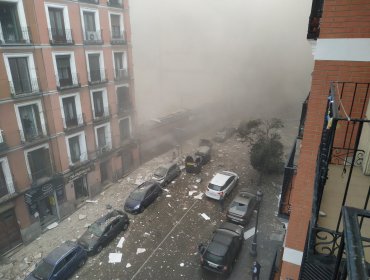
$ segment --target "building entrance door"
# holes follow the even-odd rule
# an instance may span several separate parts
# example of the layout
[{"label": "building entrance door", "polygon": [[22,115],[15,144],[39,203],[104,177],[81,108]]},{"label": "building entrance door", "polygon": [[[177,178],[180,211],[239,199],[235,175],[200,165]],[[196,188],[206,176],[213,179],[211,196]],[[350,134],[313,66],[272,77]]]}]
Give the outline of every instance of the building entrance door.
[{"label": "building entrance door", "polygon": [[107,179],[108,181],[108,161],[105,162],[101,163],[100,164],[100,169],[101,179],[101,183],[104,183]]},{"label": "building entrance door", "polygon": [[21,236],[19,228],[17,221],[16,216],[13,209],[10,209],[0,214],[0,253],[3,253],[11,249],[22,242]]},{"label": "building entrance door", "polygon": [[51,195],[41,199],[37,202],[37,210],[39,214],[40,221],[41,227],[45,227],[53,222],[58,220],[58,214],[55,195],[54,191]]},{"label": "building entrance door", "polygon": [[88,191],[86,179],[86,176],[83,176],[79,178],[74,180],[73,183],[74,184],[75,196],[76,200],[81,200],[87,197],[88,197]]}]

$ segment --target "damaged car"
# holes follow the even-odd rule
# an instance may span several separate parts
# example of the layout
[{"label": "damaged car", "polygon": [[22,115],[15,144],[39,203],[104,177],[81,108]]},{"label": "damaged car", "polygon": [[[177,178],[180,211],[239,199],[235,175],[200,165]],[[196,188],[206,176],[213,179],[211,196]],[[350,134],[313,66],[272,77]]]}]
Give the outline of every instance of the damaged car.
[{"label": "damaged car", "polygon": [[250,193],[245,189],[241,189],[234,199],[233,199],[228,208],[227,213],[227,219],[232,222],[244,225],[247,225],[252,216],[254,211],[257,207],[259,202],[256,195]]},{"label": "damaged car", "polygon": [[145,208],[149,206],[153,202],[157,199],[158,196],[162,193],[162,189],[159,183],[155,181],[146,181],[133,190],[125,202],[124,209],[127,213],[136,214],[143,212]]},{"label": "damaged car", "polygon": [[89,255],[97,254],[97,253],[101,252],[102,248],[108,244],[121,232],[127,230],[129,223],[129,219],[126,213],[122,211],[118,210],[113,210],[104,216],[100,218],[95,222],[89,226],[85,233],[77,240],[78,244],[82,246],[86,250]]},{"label": "damaged car", "polygon": [[199,147],[197,149],[195,153],[195,156],[199,156],[201,159],[201,164],[203,165],[209,162],[211,158],[211,155],[212,143],[210,140],[206,139],[201,139],[199,143]]},{"label": "damaged car", "polygon": [[228,275],[232,272],[233,266],[243,244],[243,228],[242,226],[227,222],[225,222],[217,229],[213,233],[211,240],[205,244],[201,243],[198,247],[199,252],[200,256],[200,263],[202,268],[218,273]]},{"label": "damaged car", "polygon": [[162,187],[166,185],[180,175],[181,171],[177,163],[171,163],[163,165],[162,165],[158,167],[155,171],[153,175],[152,180],[157,181]]},{"label": "damaged car", "polygon": [[209,182],[205,195],[210,198],[217,200],[224,199],[234,188],[237,184],[239,179],[239,177],[236,173],[229,171],[223,171],[215,174],[211,181]]}]

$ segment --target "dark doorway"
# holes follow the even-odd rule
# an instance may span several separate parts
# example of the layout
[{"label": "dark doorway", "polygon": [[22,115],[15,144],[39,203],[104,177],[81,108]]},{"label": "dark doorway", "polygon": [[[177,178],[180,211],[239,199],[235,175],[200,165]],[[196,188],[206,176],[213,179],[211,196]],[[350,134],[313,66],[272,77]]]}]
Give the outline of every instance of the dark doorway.
[{"label": "dark doorway", "polygon": [[133,159],[131,150],[126,152],[122,153],[121,157],[122,163],[122,171],[123,175],[125,175],[132,170],[133,166]]},{"label": "dark doorway", "polygon": [[88,197],[88,191],[86,179],[86,176],[83,176],[73,181],[75,193],[75,196],[76,200],[82,200],[87,197]]},{"label": "dark doorway", "polygon": [[19,228],[17,221],[16,216],[13,209],[4,212],[0,214],[0,252],[3,253],[11,249],[22,242],[21,236]]},{"label": "dark doorway", "polygon": [[108,162],[109,161],[100,163],[100,169],[101,179],[101,183],[103,183],[108,180]]}]

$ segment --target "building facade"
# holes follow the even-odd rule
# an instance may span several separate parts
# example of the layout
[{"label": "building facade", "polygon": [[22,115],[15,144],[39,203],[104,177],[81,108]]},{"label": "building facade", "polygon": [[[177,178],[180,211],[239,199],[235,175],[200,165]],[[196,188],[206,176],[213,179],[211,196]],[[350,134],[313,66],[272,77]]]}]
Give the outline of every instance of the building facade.
[{"label": "building facade", "polygon": [[370,84],[370,1],[313,0],[307,37],[312,44],[315,62],[312,77],[311,91],[303,107],[300,128],[285,170],[279,213],[288,219],[287,233],[285,238],[280,279],[368,279],[370,263],[370,205],[369,201],[370,191],[369,163],[370,143],[370,110],[369,106]]},{"label": "building facade", "polygon": [[87,198],[98,194],[107,182],[117,180],[138,164],[139,154],[135,133],[135,114],[129,9],[128,0],[0,0],[0,226],[0,252],[4,252],[21,243],[33,240],[50,224],[58,221],[69,215]]}]

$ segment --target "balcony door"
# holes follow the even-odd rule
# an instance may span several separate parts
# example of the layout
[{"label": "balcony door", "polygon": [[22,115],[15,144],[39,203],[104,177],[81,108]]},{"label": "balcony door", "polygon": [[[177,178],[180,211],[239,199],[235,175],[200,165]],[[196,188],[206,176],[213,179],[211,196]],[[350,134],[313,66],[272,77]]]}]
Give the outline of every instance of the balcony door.
[{"label": "balcony door", "polygon": [[106,136],[105,126],[97,128],[97,135],[98,143],[98,147],[101,148],[105,147],[107,145]]},{"label": "balcony door", "polygon": [[34,104],[30,105],[19,107],[19,114],[21,121],[23,130],[23,134],[26,141],[29,141],[38,137],[42,135],[42,129],[41,125],[39,108],[38,108],[37,104]]},{"label": "balcony door", "polygon": [[3,171],[2,161],[1,163],[0,161],[0,198],[6,195],[7,194],[8,194],[7,182],[6,181],[5,175]]},{"label": "balcony door", "polygon": [[75,97],[71,96],[73,97],[69,97],[63,98],[63,108],[64,112],[65,120],[66,127],[76,126],[78,125],[78,121],[76,109]]},{"label": "balcony door", "polygon": [[124,69],[123,52],[115,52],[114,55],[114,61],[116,73],[116,78],[119,79],[123,78],[124,76]]},{"label": "balcony door", "polygon": [[121,87],[117,88],[118,107],[119,111],[123,111],[130,110],[131,107],[129,95],[129,88],[127,87]]},{"label": "balcony door", "polygon": [[121,39],[122,35],[121,36],[120,19],[120,15],[113,15],[112,13],[111,17],[111,21],[112,37],[114,39]]},{"label": "balcony door", "polygon": [[130,126],[130,122],[129,118],[124,118],[126,119],[123,119],[119,122],[120,134],[121,141],[124,141],[130,139],[131,135]]},{"label": "balcony door", "polygon": [[59,78],[59,83],[61,87],[65,86],[69,86],[73,85],[72,75],[71,71],[70,60],[70,55],[58,55],[60,56],[56,56],[57,69]]},{"label": "balcony door", "polygon": [[81,155],[80,143],[79,138],[81,136],[74,136],[76,137],[71,137],[69,140],[69,144],[71,160],[72,163],[76,163],[76,162],[80,161]]},{"label": "balcony door", "polygon": [[104,113],[103,93],[102,91],[98,91],[93,93],[93,99],[94,107],[95,117],[102,117]]},{"label": "balcony door", "polygon": [[27,153],[27,157],[31,174],[33,180],[38,180],[44,178],[50,177],[51,175],[51,163],[49,153],[49,149],[47,148],[41,148]]},{"label": "balcony door", "polygon": [[91,82],[94,82],[101,81],[100,64],[100,54],[89,54],[88,56],[89,60],[90,76]]},{"label": "balcony door", "polygon": [[28,58],[26,57],[13,57],[8,59],[11,74],[12,76],[12,80],[14,88],[14,94],[30,93],[32,92],[32,88],[30,75],[28,63]]},{"label": "balcony door", "polygon": [[6,3],[2,2],[1,4],[0,2],[0,21],[2,29],[2,32],[5,42],[11,43],[14,42],[18,42],[22,39],[21,28],[20,28],[18,15],[17,8],[17,4],[10,3]]},{"label": "balcony door", "polygon": [[51,32],[53,41],[58,42],[64,42],[66,41],[66,37],[64,21],[63,13],[63,9],[57,8],[49,8],[49,13]]}]

